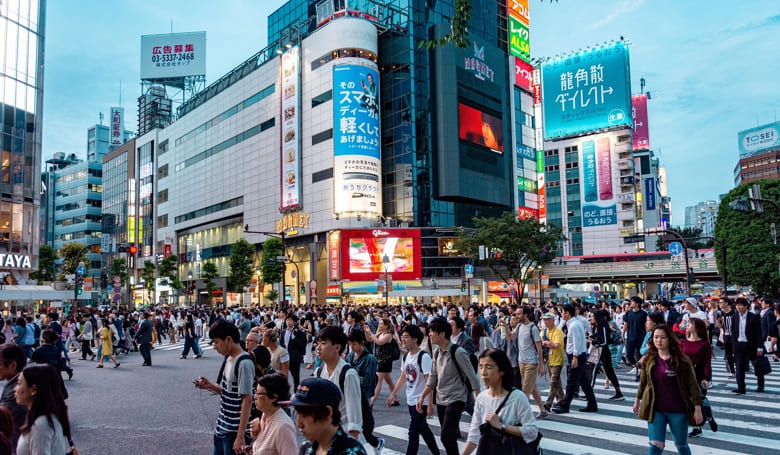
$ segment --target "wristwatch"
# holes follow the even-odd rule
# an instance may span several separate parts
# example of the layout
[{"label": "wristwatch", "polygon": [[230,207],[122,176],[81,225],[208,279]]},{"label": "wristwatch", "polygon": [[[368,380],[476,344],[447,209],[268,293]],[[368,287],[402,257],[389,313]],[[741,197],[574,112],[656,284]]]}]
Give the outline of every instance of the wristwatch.
[{"label": "wristwatch", "polygon": [[504,423],[501,424],[501,429],[502,431],[506,431],[507,425]]}]

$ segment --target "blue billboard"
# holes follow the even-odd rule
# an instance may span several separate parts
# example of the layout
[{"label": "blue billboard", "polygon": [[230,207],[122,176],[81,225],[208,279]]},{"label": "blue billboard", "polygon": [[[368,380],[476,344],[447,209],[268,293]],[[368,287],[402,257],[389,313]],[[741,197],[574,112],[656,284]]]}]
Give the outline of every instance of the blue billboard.
[{"label": "blue billboard", "polygon": [[544,121],[544,139],[552,139],[607,128],[625,125],[632,126],[632,109],[630,91],[629,53],[625,42],[617,42],[609,45],[593,48],[580,52],[548,60],[542,64],[542,97]]},{"label": "blue billboard", "polygon": [[381,212],[380,176],[381,174],[380,149],[379,74],[375,67],[348,65],[333,66],[334,146],[334,213],[339,214],[377,214]]}]

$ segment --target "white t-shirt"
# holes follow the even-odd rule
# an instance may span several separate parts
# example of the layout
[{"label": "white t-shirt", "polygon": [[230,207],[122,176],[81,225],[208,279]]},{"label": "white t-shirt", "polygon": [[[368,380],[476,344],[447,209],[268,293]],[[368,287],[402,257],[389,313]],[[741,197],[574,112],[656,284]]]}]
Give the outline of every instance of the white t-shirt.
[{"label": "white t-shirt", "polygon": [[195,319],[194,317],[194,335],[197,337],[201,337],[203,332],[203,322],[200,317],[196,317]]},{"label": "white t-shirt", "polygon": [[[537,437],[538,431],[537,423],[526,395],[519,390],[514,390],[509,397],[499,413],[501,422],[510,425],[516,425],[520,427],[523,438],[526,442],[531,442]],[[494,412],[499,407],[506,397],[490,397],[488,390],[484,390],[476,397],[475,408],[468,434],[467,441],[475,444],[479,444],[480,433],[479,426],[484,423],[486,414],[490,412]]]},{"label": "white t-shirt", "polygon": [[[429,375],[432,367],[432,357],[421,349],[414,355],[408,354],[402,366],[402,371],[404,372],[406,380],[406,399],[408,404],[412,405],[417,402],[423,391],[427,382],[425,376]],[[422,365],[422,371],[420,371],[420,366],[418,363],[418,356],[423,355],[421,363]],[[427,404],[427,398],[423,404]]]}]

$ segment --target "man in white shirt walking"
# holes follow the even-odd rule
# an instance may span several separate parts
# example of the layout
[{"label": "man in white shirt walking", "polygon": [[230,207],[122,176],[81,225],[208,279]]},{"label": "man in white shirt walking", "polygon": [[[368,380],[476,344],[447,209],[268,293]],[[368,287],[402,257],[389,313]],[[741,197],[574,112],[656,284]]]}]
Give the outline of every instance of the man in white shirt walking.
[{"label": "man in white shirt walking", "polygon": [[567,303],[563,308],[563,318],[566,322],[567,328],[567,337],[565,351],[569,360],[566,391],[564,399],[551,410],[556,414],[569,413],[570,405],[577,390],[581,387],[587,400],[587,406],[579,410],[583,412],[597,412],[598,409],[596,399],[589,380],[585,376],[586,367],[588,354],[584,329],[581,324],[576,318],[576,311],[573,305]]}]

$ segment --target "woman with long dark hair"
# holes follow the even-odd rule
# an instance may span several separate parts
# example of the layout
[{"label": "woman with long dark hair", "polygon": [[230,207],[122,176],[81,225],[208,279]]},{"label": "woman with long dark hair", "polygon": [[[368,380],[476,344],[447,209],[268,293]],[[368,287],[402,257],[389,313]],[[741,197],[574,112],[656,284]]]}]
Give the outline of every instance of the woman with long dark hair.
[{"label": "woman with long dark hair", "polygon": [[16,450],[17,455],[59,455],[71,451],[68,441],[71,435],[67,409],[60,384],[59,373],[52,367],[48,365],[32,365],[21,371],[15,391],[15,398],[17,403],[28,407],[28,413],[24,424],[21,428]]},{"label": "woman with long dark hair", "polygon": [[[609,346],[611,339],[611,333],[612,329],[609,325],[609,314],[607,310],[597,309],[591,313],[591,320],[593,328],[591,339],[595,347],[600,350],[599,359],[603,370],[608,379],[615,386],[615,395],[609,398],[610,400],[619,401],[625,400],[621,391],[619,382],[613,367],[611,352]],[[598,369],[594,374],[593,380],[595,383],[595,378],[598,374]]]},{"label": "woman with long dark hair", "polygon": [[193,316],[190,312],[186,316],[186,321],[184,325],[184,345],[182,353],[179,359],[186,359],[191,349],[195,355],[195,358],[199,358],[202,356],[197,351],[197,349],[194,343],[195,337],[195,326]]},{"label": "woman with long dark hair", "polygon": [[477,323],[472,324],[471,335],[472,340],[476,348],[476,353],[478,356],[482,353],[489,349],[495,348],[491,339],[487,335],[484,324],[480,322],[475,322]]},{"label": "woman with long dark hair", "polygon": [[649,455],[662,454],[665,446],[667,424],[670,428],[679,455],[690,455],[691,451],[688,445],[688,425],[697,425],[703,422],[701,394],[692,363],[683,352],[677,337],[668,325],[660,324],[654,329],[648,352],[640,361],[640,382],[633,408],[633,412],[648,423]]},{"label": "woman with long dark hair", "polygon": [[[696,375],[696,379],[701,388],[701,392],[703,399],[702,411],[704,418],[708,421],[712,431],[717,432],[718,426],[712,414],[712,410],[706,396],[707,391],[710,387],[712,376],[711,362],[713,354],[711,342],[709,338],[708,327],[704,320],[694,318],[690,320],[686,333],[686,338],[681,340],[681,345],[682,351],[692,362]],[[697,425],[689,434],[691,438],[700,436],[702,433],[701,426]]]},{"label": "woman with long dark hair", "polygon": [[522,391],[514,389],[513,369],[506,352],[495,349],[488,349],[479,356],[479,370],[482,383],[487,387],[477,397],[466,444],[462,452],[463,455],[469,455],[479,446],[480,436],[480,425],[487,423],[496,429],[513,436],[520,437],[529,444],[537,438],[538,432],[536,420],[527,397]]}]

